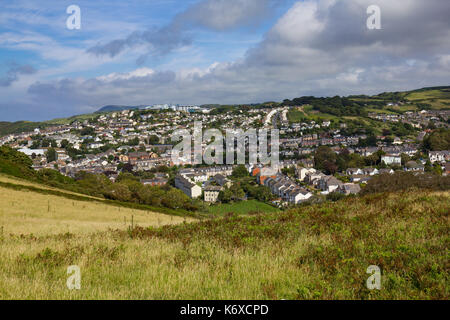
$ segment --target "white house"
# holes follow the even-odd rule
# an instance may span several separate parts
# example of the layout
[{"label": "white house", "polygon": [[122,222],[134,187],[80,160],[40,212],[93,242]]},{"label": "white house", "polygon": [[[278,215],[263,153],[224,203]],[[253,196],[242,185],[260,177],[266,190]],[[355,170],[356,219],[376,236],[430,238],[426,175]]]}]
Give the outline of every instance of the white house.
[{"label": "white house", "polygon": [[363,170],[358,168],[349,168],[346,170],[346,174],[350,176],[351,175],[360,175],[364,174]]},{"label": "white house", "polygon": [[372,176],[377,175],[379,174],[379,170],[375,168],[366,168],[363,170],[363,174],[366,175]]},{"label": "white house", "polygon": [[202,188],[186,177],[186,176],[180,174],[175,177],[175,186],[182,191],[191,198],[197,198],[201,196],[202,192]]},{"label": "white house", "polygon": [[34,153],[37,156],[44,156],[45,154],[45,150],[43,149],[37,149],[21,148],[23,149],[19,149],[18,151],[23,153],[27,155],[28,156],[32,156]]},{"label": "white house", "polygon": [[303,188],[295,188],[297,189],[293,189],[289,194],[289,202],[294,204],[298,204],[307,200],[313,196],[313,194],[307,190]]},{"label": "white house", "polygon": [[381,156],[381,161],[385,163],[387,165],[401,165],[401,158],[400,156],[396,156],[388,154]]},{"label": "white house", "polygon": [[445,162],[450,156],[450,151],[431,151],[430,150],[429,155],[430,162],[434,163],[437,162]]},{"label": "white house", "polygon": [[207,202],[213,203],[217,202],[220,192],[223,188],[219,186],[207,186],[204,191],[204,201]]},{"label": "white house", "polygon": [[308,174],[312,174],[316,173],[316,170],[313,168],[305,168],[301,167],[303,168],[298,168],[297,171],[298,177],[300,181],[304,181],[306,177]]}]

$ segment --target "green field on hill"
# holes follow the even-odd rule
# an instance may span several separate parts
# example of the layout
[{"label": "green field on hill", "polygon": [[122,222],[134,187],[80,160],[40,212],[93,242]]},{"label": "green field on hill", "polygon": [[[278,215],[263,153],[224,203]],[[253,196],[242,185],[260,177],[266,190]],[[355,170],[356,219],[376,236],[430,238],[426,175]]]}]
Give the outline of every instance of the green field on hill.
[{"label": "green field on hill", "polygon": [[268,213],[279,212],[280,210],[272,206],[256,200],[245,201],[237,202],[229,204],[225,204],[211,205],[209,208],[209,213],[216,215],[224,215],[229,213],[233,213],[243,215],[259,213]]}]

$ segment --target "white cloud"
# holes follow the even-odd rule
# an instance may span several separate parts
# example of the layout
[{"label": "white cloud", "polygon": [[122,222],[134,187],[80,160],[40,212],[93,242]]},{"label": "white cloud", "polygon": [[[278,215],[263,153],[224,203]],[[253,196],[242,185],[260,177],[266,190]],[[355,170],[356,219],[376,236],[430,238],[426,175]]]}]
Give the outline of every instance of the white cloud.
[{"label": "white cloud", "polygon": [[448,85],[450,80],[450,21],[450,6],[447,1],[431,0],[427,1],[417,0],[398,1],[378,0],[382,13],[382,30],[367,30],[366,25],[366,7],[374,1],[364,0],[320,0],[315,1],[299,1],[278,21],[259,44],[249,50],[242,59],[225,63],[216,63],[206,68],[182,68],[175,71],[164,71],[142,68],[126,73],[115,73],[91,79],[69,79],[36,83],[29,88],[30,95],[47,106],[58,106],[63,99],[68,116],[80,110],[95,110],[102,105],[113,104],[135,105],[166,102],[177,103],[246,103],[297,97],[303,95],[341,95],[403,90],[435,85]]},{"label": "white cloud", "polygon": [[101,76],[96,78],[96,79],[101,81],[108,82],[119,80],[128,80],[134,78],[141,78],[149,76],[154,74],[155,72],[154,70],[147,68],[140,68],[128,73],[112,73],[105,76]]}]

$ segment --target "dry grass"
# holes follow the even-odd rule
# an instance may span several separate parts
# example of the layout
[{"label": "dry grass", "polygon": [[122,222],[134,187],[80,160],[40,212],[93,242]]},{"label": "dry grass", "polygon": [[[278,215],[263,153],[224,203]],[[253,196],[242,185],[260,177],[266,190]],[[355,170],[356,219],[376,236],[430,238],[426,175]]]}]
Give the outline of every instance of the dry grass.
[{"label": "dry grass", "polygon": [[[247,217],[234,216],[210,221],[154,228],[136,228],[130,231],[123,223],[123,210],[93,203],[88,212],[78,210],[76,206],[87,205],[84,201],[72,207],[72,200],[53,199],[55,211],[48,212],[46,196],[0,189],[2,211],[8,203],[8,213],[2,212],[1,218],[6,230],[16,230],[13,235],[6,232],[0,236],[0,299],[286,299],[449,299],[449,255],[448,246],[450,199],[450,192],[416,192],[392,194],[379,194],[266,215]],[[373,264],[380,266],[383,274],[381,290],[369,291],[365,285],[367,267]],[[82,272],[81,291],[71,291],[66,288],[67,268],[71,265],[78,265]],[[135,209],[135,218],[142,227],[156,222],[144,213],[138,216]],[[23,213],[34,208],[39,211],[35,215]],[[21,235],[33,231],[34,235]],[[118,229],[104,231],[111,227]]]},{"label": "dry grass", "polygon": [[89,233],[97,231],[105,231],[109,229],[125,228],[131,224],[132,216],[134,224],[145,227],[152,226],[161,226],[169,224],[175,224],[183,222],[184,218],[157,213],[112,206],[109,206],[97,201],[89,202],[72,200],[60,197],[25,191],[19,191],[0,187],[0,224],[4,233],[44,235],[59,234],[68,232],[73,233]]}]

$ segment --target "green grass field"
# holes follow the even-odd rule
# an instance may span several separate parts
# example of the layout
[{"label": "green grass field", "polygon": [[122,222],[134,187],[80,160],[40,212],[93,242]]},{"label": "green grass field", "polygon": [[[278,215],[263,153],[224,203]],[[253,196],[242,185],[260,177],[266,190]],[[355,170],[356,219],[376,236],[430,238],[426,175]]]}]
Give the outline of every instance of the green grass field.
[{"label": "green grass field", "polygon": [[215,215],[224,215],[229,213],[233,213],[241,215],[246,215],[252,213],[268,213],[279,212],[280,210],[274,207],[259,201],[255,200],[248,200],[250,201],[245,201],[229,204],[225,204],[213,205],[209,207],[209,213]]},{"label": "green grass field", "polygon": [[340,118],[338,117],[330,114],[324,113],[314,110],[313,111],[313,106],[309,105],[306,105],[301,107],[301,109],[293,108],[290,109],[287,115],[288,119],[290,123],[296,123],[304,121],[308,121],[329,120],[337,120]]},{"label": "green grass field", "polygon": [[429,90],[425,91],[418,91],[412,92],[406,95],[406,99],[414,101],[414,100],[435,99],[449,99],[450,101],[450,91],[446,90]]},{"label": "green grass field", "polygon": [[290,109],[287,115],[289,123],[297,123],[303,121],[303,120],[306,116],[304,113],[296,109]]},{"label": "green grass field", "polygon": [[73,122],[74,121],[81,121],[93,119],[102,114],[98,113],[93,113],[91,114],[86,114],[78,115],[66,118],[59,118],[51,120],[44,122],[45,123],[61,125],[65,124],[69,124]]}]

